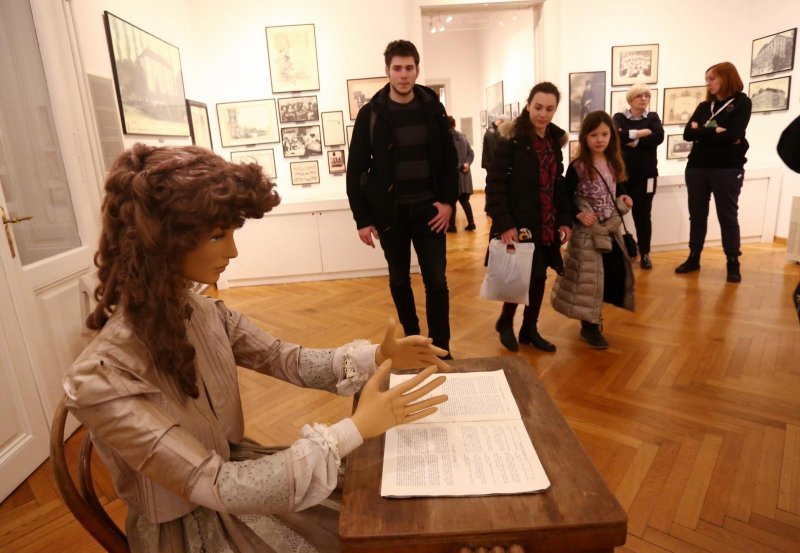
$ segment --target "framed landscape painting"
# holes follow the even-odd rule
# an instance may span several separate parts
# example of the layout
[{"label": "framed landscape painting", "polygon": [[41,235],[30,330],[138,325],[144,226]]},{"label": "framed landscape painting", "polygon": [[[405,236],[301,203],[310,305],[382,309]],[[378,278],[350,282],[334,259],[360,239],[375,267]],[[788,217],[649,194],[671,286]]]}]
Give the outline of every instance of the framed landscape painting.
[{"label": "framed landscape painting", "polygon": [[653,84],[658,82],[659,44],[646,44],[644,45],[618,46],[612,46],[612,59],[611,86],[624,86],[636,83]]},{"label": "framed landscape painting", "polygon": [[266,36],[271,84],[273,94],[315,90],[320,89],[315,32],[314,24],[266,27]]},{"label": "framed landscape painting", "polygon": [[231,147],[267,143],[279,142],[278,125],[275,104],[275,100],[271,99],[222,103],[216,105],[222,147]]}]

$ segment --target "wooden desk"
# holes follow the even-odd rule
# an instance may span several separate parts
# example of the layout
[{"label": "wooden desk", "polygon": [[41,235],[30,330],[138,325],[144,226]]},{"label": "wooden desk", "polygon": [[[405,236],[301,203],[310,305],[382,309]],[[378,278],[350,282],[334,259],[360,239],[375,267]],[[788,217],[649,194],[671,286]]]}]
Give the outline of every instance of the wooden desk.
[{"label": "wooden desk", "polygon": [[551,483],[550,489],[542,493],[532,494],[457,498],[381,498],[380,491],[384,438],[370,440],[348,456],[339,529],[342,553],[366,552],[375,553],[457,553],[461,547],[524,545],[526,552],[609,552],[626,541],[627,525],[626,513],[606,485],[529,365],[520,356],[458,360],[452,364],[459,371],[504,370],[535,448]]}]

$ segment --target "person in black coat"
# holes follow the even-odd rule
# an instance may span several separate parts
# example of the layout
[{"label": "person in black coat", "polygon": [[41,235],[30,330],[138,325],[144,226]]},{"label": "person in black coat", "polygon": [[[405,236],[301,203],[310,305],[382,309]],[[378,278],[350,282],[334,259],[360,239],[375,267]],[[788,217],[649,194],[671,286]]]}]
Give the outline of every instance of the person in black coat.
[{"label": "person in black coat", "polygon": [[[800,117],[797,117],[782,133],[777,146],[778,153],[783,162],[794,172],[800,173]],[[792,295],[794,306],[800,321],[800,284],[799,282]]]}]

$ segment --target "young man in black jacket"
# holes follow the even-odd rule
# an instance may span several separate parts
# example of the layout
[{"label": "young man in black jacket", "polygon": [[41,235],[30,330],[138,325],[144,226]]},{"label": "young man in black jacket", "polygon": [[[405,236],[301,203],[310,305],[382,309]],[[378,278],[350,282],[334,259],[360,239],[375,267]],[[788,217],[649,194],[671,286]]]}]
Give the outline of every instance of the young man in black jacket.
[{"label": "young man in black jacket", "polygon": [[410,279],[410,246],[414,245],[425,286],[428,330],[435,346],[449,350],[449,295],[446,279],[446,230],[451,212],[458,195],[457,156],[450,134],[446,113],[435,92],[429,88],[415,84],[419,69],[419,53],[410,41],[398,40],[390,43],[384,53],[386,74],[390,81],[358,113],[353,131],[347,175],[347,194],[361,241],[374,248],[374,238],[379,240],[388,264],[391,294],[406,335],[419,334],[420,330]]}]

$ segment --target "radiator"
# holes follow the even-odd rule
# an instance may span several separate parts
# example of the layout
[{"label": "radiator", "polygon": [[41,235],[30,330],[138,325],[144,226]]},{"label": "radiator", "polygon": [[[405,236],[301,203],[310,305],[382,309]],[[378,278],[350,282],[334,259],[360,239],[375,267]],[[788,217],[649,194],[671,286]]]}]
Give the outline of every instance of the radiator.
[{"label": "radiator", "polygon": [[789,261],[800,263],[800,197],[793,197],[789,226],[789,231],[787,243],[787,256]]}]

